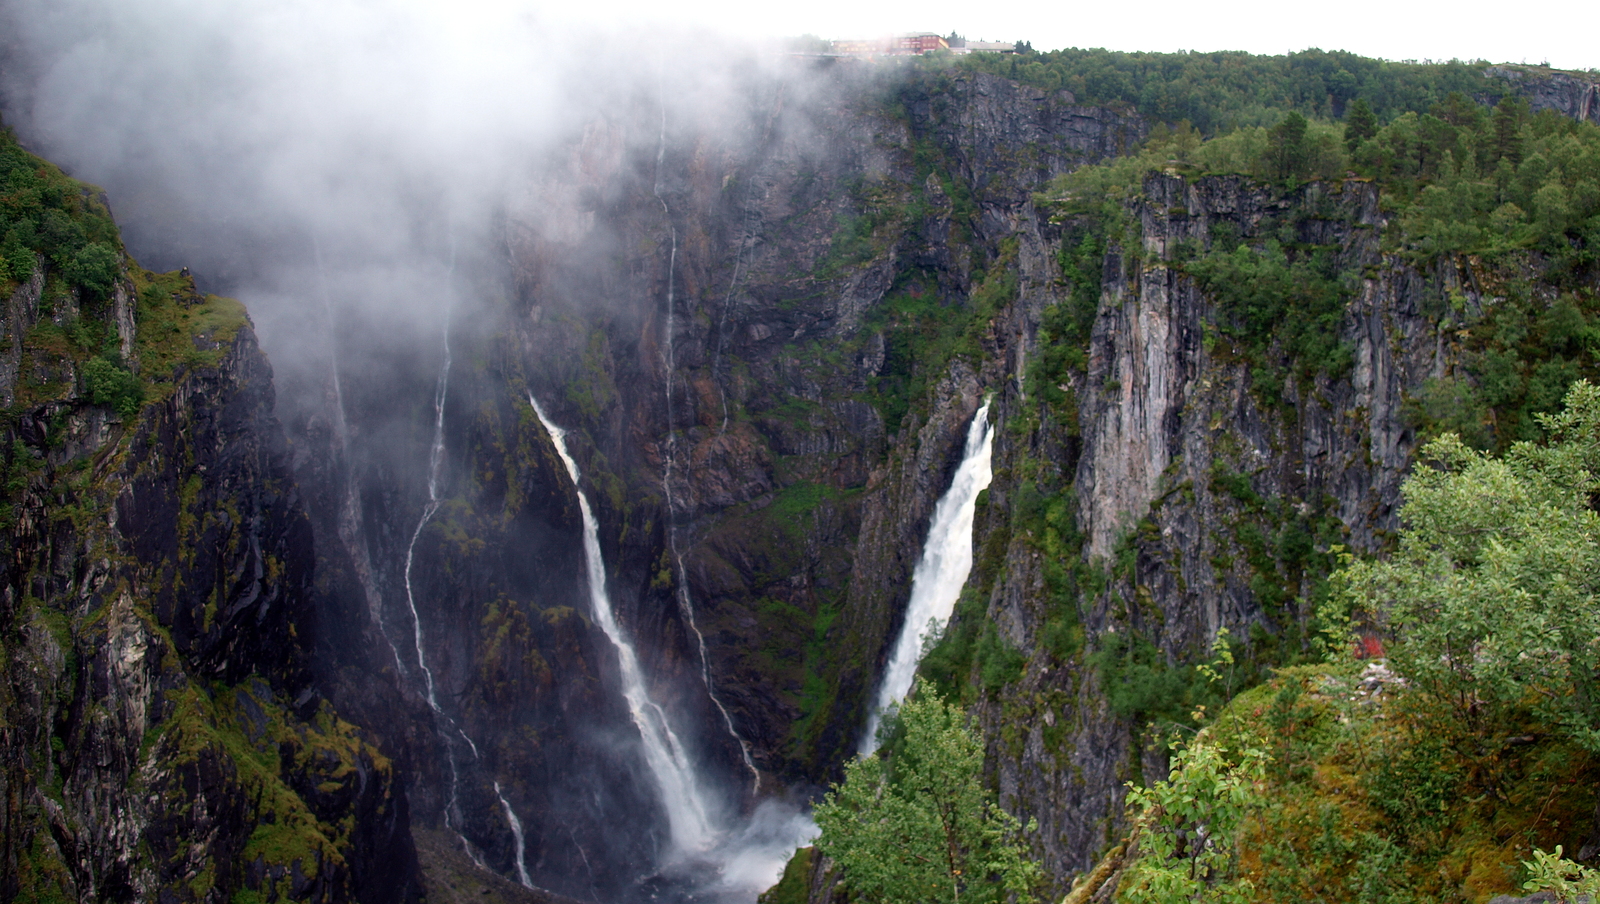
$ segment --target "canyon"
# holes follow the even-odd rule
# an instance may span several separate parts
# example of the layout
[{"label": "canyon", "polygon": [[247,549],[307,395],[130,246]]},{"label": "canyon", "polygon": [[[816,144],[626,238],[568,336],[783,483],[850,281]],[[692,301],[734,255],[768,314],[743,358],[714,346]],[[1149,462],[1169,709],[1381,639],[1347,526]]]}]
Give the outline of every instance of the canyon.
[{"label": "canyon", "polygon": [[[4,326],[8,517],[0,628],[4,632],[2,900],[54,889],[66,900],[446,900],[442,874],[490,871],[504,900],[754,900],[811,834],[804,810],[874,736],[878,711],[907,688],[918,642],[913,583],[942,500],[964,473],[972,559],[946,609],[937,679],[965,688],[1003,807],[1040,828],[1028,838],[1056,897],[1119,835],[1126,784],[1164,777],[1167,753],[1141,711],[1112,705],[1104,650],[1178,666],[1199,661],[1223,630],[1266,667],[1304,649],[1314,588],[1339,552],[1384,550],[1419,436],[1411,400],[1463,366],[1463,328],[1505,294],[1465,257],[1420,261],[1383,244],[1391,218],[1370,179],[1271,185],[1243,176],[1150,171],[1122,207],[1133,240],[1084,245],[1093,225],[1049,193],[1062,174],[1136,151],[1156,125],[1129,106],[1097,106],[985,72],[801,58],[739,70],[706,99],[690,72],[625,84],[497,183],[493,203],[465,214],[425,187],[399,205],[403,255],[325,223],[297,231],[269,218],[208,229],[201,202],[130,169],[73,173],[105,184],[130,257],[105,300],[68,288],[46,257],[10,290]],[[1182,264],[1222,237],[1322,247],[1353,281],[1333,327],[1349,365],[1277,379],[1214,327],[1225,313]],[[156,342],[187,344],[135,414],[120,417],[81,388],[84,352],[40,341],[81,321],[113,334],[132,373],[157,381]],[[1593,115],[1585,90],[1518,70],[1494,83],[1577,118]],[[5,110],[28,146],[70,161],[35,109]],[[1045,367],[1073,309],[1082,366]],[[1086,303],[1064,262],[1091,247],[1092,295]],[[980,444],[993,480],[970,473]]]}]

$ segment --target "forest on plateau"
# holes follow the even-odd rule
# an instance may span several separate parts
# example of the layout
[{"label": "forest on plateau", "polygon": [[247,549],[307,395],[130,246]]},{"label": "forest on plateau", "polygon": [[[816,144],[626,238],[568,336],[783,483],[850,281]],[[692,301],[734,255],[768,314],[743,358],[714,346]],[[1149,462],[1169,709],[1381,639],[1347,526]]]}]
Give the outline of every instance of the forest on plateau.
[{"label": "forest on plateau", "polygon": [[598,46],[614,66],[519,50],[528,23],[509,23],[466,56],[419,19],[372,20],[389,38],[317,54],[267,28],[251,54],[214,55],[226,17],[168,32],[154,55],[138,8],[117,24],[15,3],[0,17],[0,671],[0,901],[798,903],[1263,901],[1579,901],[1600,891],[1600,75],[1529,66],[1385,61],[1316,50],[1279,56],[1067,50],[883,60],[774,55],[730,43],[673,68],[618,38]]}]

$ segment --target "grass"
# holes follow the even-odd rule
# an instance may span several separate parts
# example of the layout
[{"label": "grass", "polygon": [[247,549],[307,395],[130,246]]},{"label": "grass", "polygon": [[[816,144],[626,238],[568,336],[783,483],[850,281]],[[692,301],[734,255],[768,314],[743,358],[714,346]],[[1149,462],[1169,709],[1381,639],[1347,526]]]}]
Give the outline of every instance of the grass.
[{"label": "grass", "polygon": [[1402,685],[1386,682],[1376,695],[1362,681],[1363,663],[1290,667],[1232,700],[1210,732],[1236,746],[1263,745],[1272,757],[1242,835],[1239,876],[1254,883],[1253,900],[1485,901],[1497,894],[1518,894],[1532,849],[1579,848],[1591,828],[1600,763],[1595,757],[1531,725],[1524,742],[1484,756],[1468,739],[1443,732]]}]

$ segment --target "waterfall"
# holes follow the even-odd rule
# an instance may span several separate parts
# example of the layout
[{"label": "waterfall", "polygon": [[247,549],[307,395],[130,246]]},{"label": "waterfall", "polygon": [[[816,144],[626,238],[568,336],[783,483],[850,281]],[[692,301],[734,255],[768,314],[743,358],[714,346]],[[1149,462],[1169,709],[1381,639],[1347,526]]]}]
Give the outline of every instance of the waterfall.
[{"label": "waterfall", "polygon": [[363,538],[364,530],[358,493],[349,447],[349,429],[345,411],[335,338],[339,335],[335,310],[320,249],[320,243],[314,234],[311,238],[330,343],[330,373],[334,397],[333,416],[334,433],[344,465],[343,496],[339,504],[337,532],[341,542],[349,553],[370,614],[392,653],[397,670],[403,675],[405,670],[397,648],[388,632],[383,615],[380,595],[373,579],[370,555]]},{"label": "waterfall", "polygon": [[[428,500],[408,543],[402,579],[413,628],[413,642],[418,666],[424,678],[426,700],[435,714],[445,720],[469,749],[474,760],[482,759],[474,742],[439,705],[432,671],[427,665],[422,628],[411,581],[415,547],[420,535],[439,507],[441,470],[445,451],[444,418],[452,360],[450,345],[450,308],[446,309],[442,335],[443,360],[434,395],[434,426],[428,469]],[[353,470],[347,465],[345,498],[341,500],[339,534],[344,544],[351,552],[357,575],[379,631],[390,648],[402,677],[407,671],[383,616],[381,599],[374,582],[366,545],[361,538],[363,527]],[[468,857],[480,868],[489,869],[482,856],[460,830],[459,795],[459,769],[454,738],[440,730],[440,739],[444,746],[451,777],[444,817],[447,828],[454,832]],[[493,787],[512,831],[516,846],[515,857],[520,883],[526,887],[533,888],[525,866],[524,837],[521,823],[497,783]],[[344,410],[342,387],[336,357],[332,364],[332,382],[335,402],[334,423],[336,439],[348,461],[348,427]],[[333,300],[327,288],[320,247],[312,237],[330,335],[336,335]],[[456,251],[453,231],[447,280],[454,276]]]},{"label": "waterfall", "polygon": [[493,787],[510,825],[516,846],[515,859],[520,884],[527,888],[534,888],[526,868],[525,857],[525,844],[522,824],[505,798],[498,781],[494,781]]},{"label": "waterfall", "polygon": [[575,486],[583,525],[583,543],[593,618],[617,650],[624,694],[633,720],[641,735],[646,763],[658,785],[669,820],[673,844],[680,852],[695,853],[706,851],[716,840],[709,809],[684,747],[662,708],[649,697],[634,648],[617,623],[607,591],[605,568],[598,540],[598,525],[585,492],[577,466],[566,446],[564,432],[550,421],[531,393],[528,400],[550,437]]},{"label": "waterfall", "polygon": [[443,335],[443,359],[434,399],[435,416],[434,435],[431,448],[427,487],[429,497],[408,544],[403,575],[405,593],[414,628],[414,643],[419,667],[425,679],[426,695],[430,707],[438,712],[440,708],[436,699],[433,675],[426,662],[423,643],[423,633],[414,597],[411,578],[415,546],[423,530],[439,507],[439,476],[444,450],[443,420],[452,360],[449,341],[449,313],[447,309]]},{"label": "waterfall", "polygon": [[[675,371],[675,264],[677,249],[677,234],[671,220],[670,210],[660,191],[660,174],[664,160],[666,120],[666,107],[662,103],[655,182],[653,192],[662,209],[670,239],[666,300],[667,308],[663,345],[665,378],[665,409],[667,417],[667,435],[663,463],[663,491],[666,503],[666,528],[668,543],[676,571],[677,601],[689,627],[696,638],[702,676],[708,696],[718,711],[729,733],[738,744],[744,766],[752,777],[753,793],[760,793],[761,777],[751,755],[748,743],[738,732],[728,711],[716,694],[711,675],[705,640],[697,624],[681,554],[678,549],[674,520],[675,505],[672,489],[676,442],[674,423],[673,378]],[[724,430],[726,426],[726,411],[724,398]],[[731,284],[728,298],[731,302],[733,288]],[[736,263],[734,280],[738,280]]]},{"label": "waterfall", "polygon": [[970,572],[973,558],[973,524],[977,496],[991,481],[992,430],[988,421],[989,402],[985,402],[976,414],[968,431],[962,460],[945,495],[937,502],[921,557],[913,572],[912,589],[901,631],[884,674],[858,751],[865,757],[876,750],[878,730],[884,711],[909,693],[926,638],[943,630]]}]

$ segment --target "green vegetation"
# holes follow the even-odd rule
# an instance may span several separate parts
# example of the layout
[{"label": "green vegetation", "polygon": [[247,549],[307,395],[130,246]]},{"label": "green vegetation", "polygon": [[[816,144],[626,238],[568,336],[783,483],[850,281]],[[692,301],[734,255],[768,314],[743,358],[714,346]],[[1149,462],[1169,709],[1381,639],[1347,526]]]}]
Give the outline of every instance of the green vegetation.
[{"label": "green vegetation", "polygon": [[807,847],[797,850],[787,863],[778,883],[758,897],[758,904],[808,904],[810,874],[812,870],[815,848]]},{"label": "green vegetation", "polygon": [[[1150,172],[1163,171],[1190,179],[1229,175],[1257,180],[1291,202],[1294,213],[1251,225],[1216,217],[1210,224],[1208,245],[1186,243],[1167,250],[1168,264],[1185,272],[1217,305],[1204,339],[1213,354],[1236,355],[1252,367],[1252,389],[1263,405],[1281,405],[1285,381],[1342,373],[1350,351],[1337,342],[1337,326],[1366,273],[1344,244],[1328,243],[1328,234],[1364,229],[1331,198],[1364,181],[1377,185],[1389,222],[1380,246],[1413,262],[1429,279],[1425,312],[1455,331],[1463,352],[1454,371],[1432,380],[1407,404],[1411,422],[1429,436],[1452,430],[1475,448],[1505,450],[1513,442],[1538,438],[1537,414],[1554,410],[1567,386],[1578,377],[1600,378],[1600,301],[1593,282],[1600,256],[1600,128],[1546,112],[1534,115],[1519,98],[1504,98],[1490,110],[1458,91],[1416,94],[1406,107],[1352,94],[1344,124],[1307,118],[1291,109],[1271,127],[1242,125],[1208,139],[1186,122],[1157,126],[1138,153],[1064,175],[1041,200],[1055,205],[1057,220],[1075,236],[1063,248],[1141,249],[1142,243],[1133,215]],[[1083,366],[1072,313],[1051,308],[1045,326],[1054,344],[1045,346],[1035,390],[1071,386],[1070,371]],[[1079,279],[1096,271],[1064,259],[1063,270],[1079,308]],[[1471,305],[1457,286],[1464,277],[1483,295],[1483,305]]]},{"label": "green vegetation", "polygon": [[[1590,502],[1600,490],[1600,390],[1582,381],[1574,386],[1561,413],[1541,418],[1551,438],[1545,443],[1516,443],[1501,457],[1472,451],[1451,435],[1429,443],[1405,489],[1404,524],[1396,552],[1385,561],[1351,563],[1335,577],[1341,591],[1324,609],[1333,654],[1326,665],[1290,667],[1236,698],[1175,761],[1172,779],[1130,796],[1141,847],[1121,880],[1119,901],[1485,900],[1496,894],[1552,888],[1567,900],[1596,888],[1596,873],[1561,857],[1591,834],[1600,768],[1600,711],[1596,707],[1600,621],[1600,518]],[[1200,847],[1151,842],[1152,827],[1164,820],[1172,837],[1200,839]],[[1353,659],[1352,649],[1374,649],[1377,637],[1388,644],[1388,664]]]},{"label": "green vegetation", "polygon": [[1340,51],[1309,50],[1277,57],[1240,52],[1180,53],[1128,52],[1076,48],[1011,56],[975,54],[961,58],[957,67],[1000,75],[1047,90],[1070,90],[1079,105],[1132,106],[1155,122],[1191,122],[1208,136],[1237,128],[1276,124],[1289,111],[1322,120],[1344,116],[1359,98],[1385,123],[1407,111],[1423,110],[1454,92],[1469,96],[1487,94],[1496,98],[1507,91],[1507,82],[1483,75],[1484,65],[1458,61],[1424,64],[1389,62]]},{"label": "green vegetation", "polygon": [[1118,888],[1118,900],[1131,902],[1244,904],[1253,883],[1238,876],[1238,834],[1251,805],[1260,803],[1255,786],[1262,776],[1264,754],[1258,749],[1245,749],[1228,758],[1217,745],[1198,743],[1175,751],[1171,776],[1148,787],[1130,789],[1127,804],[1139,814],[1134,832],[1140,848]]},{"label": "green vegetation", "polygon": [[816,847],[838,864],[844,885],[860,899],[892,904],[1032,902],[1031,888],[1039,876],[1039,866],[1024,858],[1021,836],[1025,828],[992,801],[982,785],[983,748],[960,709],[925,691],[903,703],[888,732],[896,737],[892,754],[856,759],[847,766],[845,781],[832,789],[813,814],[822,833]]},{"label": "green vegetation", "polygon": [[[39,312],[43,316],[28,336],[23,372],[47,374],[43,380],[30,379],[19,382],[17,403],[24,406],[71,396],[75,390],[82,401],[109,408],[125,419],[133,417],[146,402],[164,398],[185,369],[217,364],[238,330],[249,323],[242,306],[231,300],[196,294],[192,280],[178,274],[154,274],[134,266],[124,267],[119,236],[98,189],[78,182],[21,148],[10,130],[0,131],[0,296],[9,295],[43,263],[45,284]],[[118,279],[125,276],[137,297],[133,362],[125,360],[109,302]],[[65,318],[62,304],[75,294],[78,316]]]},{"label": "green vegetation", "polygon": [[1065,201],[1064,212],[1122,216],[1114,209],[1139,194],[1145,173],[1165,169],[1193,178],[1213,174],[1243,174],[1264,182],[1291,185],[1311,179],[1336,180],[1351,171],[1382,186],[1386,206],[1397,212],[1401,227],[1389,239],[1419,261],[1445,254],[1493,254],[1517,250],[1537,250],[1548,257],[1548,276],[1562,280],[1594,264],[1596,240],[1600,233],[1600,128],[1547,111],[1531,116],[1524,101],[1506,98],[1492,112],[1455,93],[1429,107],[1408,110],[1378,130],[1364,116],[1342,127],[1289,113],[1273,127],[1242,127],[1205,141],[1188,123],[1157,127],[1139,153],[1065,175],[1050,194]]},{"label": "green vegetation", "polygon": [[123,417],[130,417],[137,412],[144,398],[143,386],[132,373],[107,358],[98,356],[88,360],[83,367],[85,395],[92,404],[110,407]]},{"label": "green vegetation", "polygon": [[1352,563],[1342,577],[1355,604],[1401,638],[1391,657],[1437,720],[1440,737],[1468,737],[1487,758],[1524,733],[1529,717],[1591,754],[1600,754],[1600,652],[1594,640],[1600,636],[1600,516],[1591,505],[1600,484],[1600,388],[1581,381],[1573,386],[1563,412],[1539,418],[1552,437],[1547,444],[1517,443],[1500,459],[1472,451],[1450,434],[1431,443],[1419,454],[1424,465],[1405,483],[1404,529],[1398,550],[1388,561]]},{"label": "green vegetation", "polygon": [[24,150],[9,129],[0,129],[0,295],[9,295],[16,285],[29,279],[36,268],[36,255],[43,255],[47,263],[90,299],[102,299],[109,293],[118,270],[121,247],[119,236],[99,190],[77,182],[50,164]]}]

